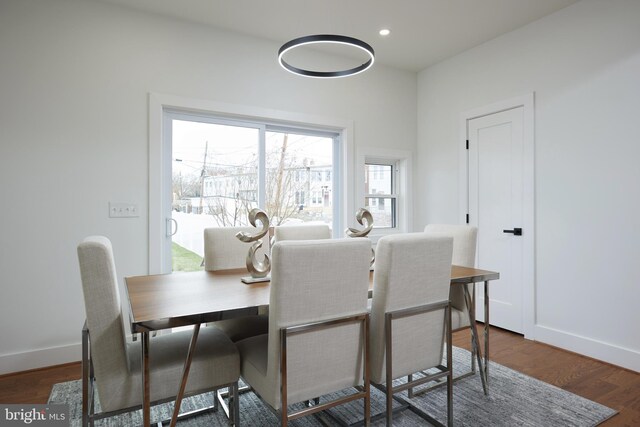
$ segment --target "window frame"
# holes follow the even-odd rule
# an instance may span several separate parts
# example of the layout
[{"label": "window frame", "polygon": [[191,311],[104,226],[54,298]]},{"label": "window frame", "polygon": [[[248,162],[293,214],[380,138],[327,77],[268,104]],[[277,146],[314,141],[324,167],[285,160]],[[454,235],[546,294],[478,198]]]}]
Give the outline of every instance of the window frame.
[{"label": "window frame", "polygon": [[395,227],[374,227],[368,235],[375,244],[380,237],[387,235],[410,232],[412,228],[413,205],[411,200],[412,178],[412,152],[407,150],[387,149],[368,147],[360,147],[357,152],[357,166],[356,171],[357,175],[357,197],[358,207],[364,206],[365,197],[391,197],[392,195],[369,194],[365,193],[365,164],[392,165],[392,188],[395,192],[393,196],[395,200]]},{"label": "window frame", "polygon": [[165,111],[175,110],[191,114],[210,116],[236,122],[263,123],[272,130],[278,131],[282,129],[306,133],[317,132],[324,136],[328,133],[335,133],[333,156],[333,189],[334,199],[333,222],[333,237],[340,237],[345,227],[352,224],[350,212],[354,210],[354,172],[351,166],[354,162],[353,122],[348,120],[240,105],[223,103],[207,100],[187,98],[167,94],[149,93],[149,202],[148,210],[149,226],[149,274],[171,273],[170,246],[165,243],[171,226],[166,214],[166,202],[170,203],[170,194],[164,194],[167,183],[171,183],[171,167],[167,167],[166,159],[171,159],[171,147],[166,138],[167,132],[164,117]]},{"label": "window frame", "polygon": [[[399,169],[397,160],[383,159],[367,157],[366,156],[364,165],[365,167],[365,172],[367,166],[386,166],[390,167],[391,175],[390,177],[391,183],[390,187],[391,191],[390,193],[364,193],[365,205],[366,207],[366,199],[391,199],[392,207],[391,213],[392,221],[392,226],[376,226],[374,221],[374,229],[389,229],[394,230],[398,228],[398,184],[397,186]],[[380,180],[384,173],[383,171],[378,168],[374,168],[373,173],[373,179]],[[380,200],[376,200],[375,206],[380,206]]]}]

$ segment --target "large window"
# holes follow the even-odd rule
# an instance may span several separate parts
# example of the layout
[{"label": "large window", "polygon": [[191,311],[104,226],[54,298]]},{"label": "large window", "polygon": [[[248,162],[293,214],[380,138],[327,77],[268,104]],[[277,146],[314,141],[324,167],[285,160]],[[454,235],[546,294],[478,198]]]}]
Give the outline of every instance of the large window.
[{"label": "large window", "polygon": [[257,206],[266,211],[272,225],[309,222],[326,223],[333,227],[337,217],[340,170],[340,134],[333,132],[250,121],[242,121],[178,111],[166,111],[164,115],[165,137],[171,150],[171,194],[172,270],[187,271],[197,269],[204,252],[203,229],[207,227],[248,226],[248,212]]}]

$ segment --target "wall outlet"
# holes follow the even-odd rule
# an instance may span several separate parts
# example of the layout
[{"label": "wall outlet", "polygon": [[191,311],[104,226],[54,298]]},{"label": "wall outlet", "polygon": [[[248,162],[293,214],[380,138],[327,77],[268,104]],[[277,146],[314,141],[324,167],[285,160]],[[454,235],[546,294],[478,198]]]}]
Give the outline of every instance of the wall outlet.
[{"label": "wall outlet", "polygon": [[137,204],[130,203],[114,202],[109,202],[109,217],[114,218],[126,218],[139,217],[139,212]]}]

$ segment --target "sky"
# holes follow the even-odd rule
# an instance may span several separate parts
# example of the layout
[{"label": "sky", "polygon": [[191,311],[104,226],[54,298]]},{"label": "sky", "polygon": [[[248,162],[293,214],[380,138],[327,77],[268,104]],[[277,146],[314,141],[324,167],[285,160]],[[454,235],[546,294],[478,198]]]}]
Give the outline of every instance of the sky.
[{"label": "sky", "polygon": [[[259,128],[254,128],[179,120],[173,120],[172,146],[174,162],[172,162],[173,174],[194,175],[200,175],[203,164],[206,145],[207,149],[207,166],[236,166],[249,164],[257,157],[259,138]],[[295,155],[300,164],[305,157],[313,159],[316,165],[327,165],[332,163],[332,152],[333,146],[331,138],[296,134],[290,134],[287,150],[291,155]],[[266,146],[267,152],[281,148],[283,133],[266,131]]]}]

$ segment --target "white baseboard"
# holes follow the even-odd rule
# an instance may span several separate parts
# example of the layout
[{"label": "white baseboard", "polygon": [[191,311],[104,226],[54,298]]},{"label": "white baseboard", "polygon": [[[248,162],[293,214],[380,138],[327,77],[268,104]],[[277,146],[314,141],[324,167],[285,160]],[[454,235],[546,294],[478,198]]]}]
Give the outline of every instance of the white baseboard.
[{"label": "white baseboard", "polygon": [[535,340],[544,343],[548,344],[596,359],[638,372],[640,372],[640,351],[622,347],[590,338],[569,333],[540,325],[535,325]]},{"label": "white baseboard", "polygon": [[0,375],[51,366],[80,361],[82,356],[81,347],[81,343],[42,349],[0,356]]},{"label": "white baseboard", "polygon": [[[600,341],[535,324],[535,340],[603,361],[635,371],[640,373],[640,352]],[[79,361],[81,360],[81,343],[0,356],[0,375]]]}]

